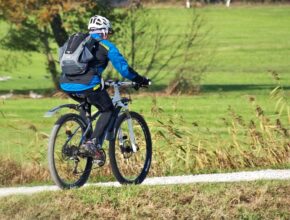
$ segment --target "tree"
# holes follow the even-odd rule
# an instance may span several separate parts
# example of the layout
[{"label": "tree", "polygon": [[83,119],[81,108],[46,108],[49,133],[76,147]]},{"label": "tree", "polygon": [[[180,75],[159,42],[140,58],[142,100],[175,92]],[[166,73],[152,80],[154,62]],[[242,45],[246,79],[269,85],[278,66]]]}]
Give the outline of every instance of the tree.
[{"label": "tree", "polygon": [[180,50],[181,43],[174,38],[170,37],[167,27],[163,26],[155,20],[150,10],[143,8],[139,1],[131,1],[130,5],[123,16],[122,26],[115,36],[116,40],[121,47],[124,54],[133,68],[138,70],[143,75],[149,76],[155,83],[163,79],[167,75],[163,73],[170,65],[176,56],[178,48]]},{"label": "tree", "polygon": [[181,93],[194,94],[200,92],[200,86],[203,74],[204,74],[210,63],[212,58],[212,51],[208,50],[205,50],[205,45],[208,45],[208,31],[203,31],[200,29],[204,26],[204,22],[199,14],[197,14],[195,10],[192,10],[192,13],[184,32],[180,49],[177,56],[181,64],[174,70],[175,74],[174,78],[170,82],[166,92],[169,94],[177,93]]},{"label": "tree", "polygon": [[203,61],[208,59],[211,56],[206,57],[202,50],[204,45],[203,40],[206,39],[207,33],[200,30],[204,23],[201,17],[195,10],[190,10],[189,21],[185,26],[178,26],[178,30],[175,29],[176,27],[166,25],[158,21],[157,17],[154,17],[153,12],[141,7],[137,7],[133,0],[131,4],[127,10],[126,15],[123,19],[122,28],[120,28],[117,39],[129,61],[130,65],[143,75],[148,75],[154,83],[162,80],[170,74],[173,79],[167,87],[168,94],[177,93],[197,93],[200,89],[200,84],[202,76],[206,69],[208,63]]},{"label": "tree", "polygon": [[45,1],[41,0],[0,0],[0,18],[11,24],[7,37],[1,42],[4,47],[12,50],[37,51],[45,54],[47,62],[47,69],[50,73],[56,89],[58,86],[58,78],[59,74],[53,54],[54,54],[55,42],[59,48],[63,45],[71,32],[77,32],[86,30],[87,21],[89,17],[97,13],[105,14],[109,17],[114,16],[107,1],[79,0],[49,0]]}]

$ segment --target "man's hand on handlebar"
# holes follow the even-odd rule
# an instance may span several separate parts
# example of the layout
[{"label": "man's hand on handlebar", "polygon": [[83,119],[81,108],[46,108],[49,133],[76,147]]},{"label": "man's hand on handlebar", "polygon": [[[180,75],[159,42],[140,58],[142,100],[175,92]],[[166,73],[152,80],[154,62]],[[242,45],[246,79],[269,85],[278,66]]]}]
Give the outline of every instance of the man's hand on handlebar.
[{"label": "man's hand on handlebar", "polygon": [[151,80],[146,77],[145,77],[138,75],[132,80],[132,81],[136,83],[134,87],[137,91],[140,87],[147,87],[151,84]]},{"label": "man's hand on handlebar", "polygon": [[147,87],[149,87],[147,86],[151,84],[151,80],[146,77],[144,77],[143,81],[141,85],[142,86]]},{"label": "man's hand on handlebar", "polygon": [[144,87],[147,88],[150,84],[151,86],[151,80],[145,77],[141,77],[144,78],[141,80],[143,81],[135,82],[134,88],[135,90],[139,90],[140,87]]}]

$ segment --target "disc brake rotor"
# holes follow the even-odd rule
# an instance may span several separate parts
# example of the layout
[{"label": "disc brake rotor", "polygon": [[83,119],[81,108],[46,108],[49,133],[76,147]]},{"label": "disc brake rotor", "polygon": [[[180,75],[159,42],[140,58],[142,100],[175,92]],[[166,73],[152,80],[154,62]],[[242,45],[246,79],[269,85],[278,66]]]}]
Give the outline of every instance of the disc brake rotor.
[{"label": "disc brake rotor", "polygon": [[122,153],[125,159],[129,159],[132,155],[133,154],[133,150],[131,144],[129,140],[126,140],[122,143],[124,144],[120,146],[121,150]]}]

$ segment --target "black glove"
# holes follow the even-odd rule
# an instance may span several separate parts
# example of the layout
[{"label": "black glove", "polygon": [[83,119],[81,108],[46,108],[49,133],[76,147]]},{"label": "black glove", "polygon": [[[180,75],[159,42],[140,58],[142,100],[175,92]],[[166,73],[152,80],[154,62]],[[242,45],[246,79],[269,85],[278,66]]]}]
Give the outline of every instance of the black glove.
[{"label": "black glove", "polygon": [[139,75],[137,75],[132,81],[140,85],[141,86],[148,86],[150,83],[151,82],[150,79],[147,78]]}]

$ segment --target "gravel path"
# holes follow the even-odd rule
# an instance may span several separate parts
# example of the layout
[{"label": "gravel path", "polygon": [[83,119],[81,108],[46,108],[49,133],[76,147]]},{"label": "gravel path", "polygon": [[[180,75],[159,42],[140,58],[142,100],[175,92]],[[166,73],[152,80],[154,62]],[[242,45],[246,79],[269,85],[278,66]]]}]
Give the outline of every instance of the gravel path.
[{"label": "gravel path", "polygon": [[[290,180],[290,169],[286,170],[269,170],[249,171],[228,173],[210,174],[191,175],[181,176],[158,177],[148,178],[141,185],[160,185],[179,184],[202,183],[232,182],[248,181],[263,180]],[[55,191],[60,189],[56,186],[36,186],[32,187],[20,187],[0,188],[0,197],[22,194],[31,194],[46,191]],[[86,184],[85,186],[104,186],[102,187],[111,186],[120,187],[121,185],[117,182],[107,182],[105,183]]]}]

